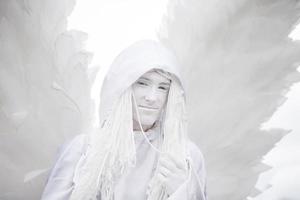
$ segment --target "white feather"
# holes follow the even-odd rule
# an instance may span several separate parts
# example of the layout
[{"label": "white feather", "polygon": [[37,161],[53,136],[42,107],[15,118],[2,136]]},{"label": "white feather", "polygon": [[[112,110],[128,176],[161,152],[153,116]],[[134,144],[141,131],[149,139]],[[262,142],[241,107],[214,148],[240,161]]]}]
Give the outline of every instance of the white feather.
[{"label": "white feather", "polygon": [[263,156],[285,135],[285,130],[264,131],[260,129],[261,124],[270,118],[274,112],[285,100],[284,96],[292,84],[299,80],[299,74],[296,69],[300,59],[300,45],[287,38],[290,32],[299,18],[299,1],[291,0],[282,1],[278,0],[233,0],[229,1],[213,0],[176,0],[170,1],[167,14],[158,33],[161,41],[175,50],[182,63],[185,76],[188,81],[189,128],[191,137],[195,140],[204,153],[208,175],[208,196],[212,199],[244,199],[249,195],[255,195],[259,193],[254,187],[260,173],[270,168],[261,163]]},{"label": "white feather", "polygon": [[67,18],[74,5],[74,0],[53,0],[49,1],[29,0],[11,0],[7,1],[0,1],[0,42],[1,46],[0,53],[0,150],[0,200],[39,199],[49,171],[36,169],[47,169],[53,165],[56,149],[67,139],[88,129],[93,120],[92,109],[93,105],[90,96],[90,88],[92,81],[88,76],[89,71],[87,67],[92,55],[83,50],[83,42],[87,38],[86,34],[75,31],[67,31]]}]

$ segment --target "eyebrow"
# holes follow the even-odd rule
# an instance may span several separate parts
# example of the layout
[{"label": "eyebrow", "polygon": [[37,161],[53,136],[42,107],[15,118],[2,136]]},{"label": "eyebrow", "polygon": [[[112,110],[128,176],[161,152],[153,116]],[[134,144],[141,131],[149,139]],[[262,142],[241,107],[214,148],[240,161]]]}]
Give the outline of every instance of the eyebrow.
[{"label": "eyebrow", "polygon": [[[162,85],[166,85],[169,86],[170,85],[169,81],[168,83],[166,82],[162,82],[158,84]],[[140,79],[144,79],[148,81],[152,81],[151,80],[145,77],[141,77]]]},{"label": "eyebrow", "polygon": [[169,86],[171,84],[169,83],[163,82],[159,84]]},{"label": "eyebrow", "polygon": [[151,80],[145,77],[140,77],[140,79],[144,79],[149,81]]}]

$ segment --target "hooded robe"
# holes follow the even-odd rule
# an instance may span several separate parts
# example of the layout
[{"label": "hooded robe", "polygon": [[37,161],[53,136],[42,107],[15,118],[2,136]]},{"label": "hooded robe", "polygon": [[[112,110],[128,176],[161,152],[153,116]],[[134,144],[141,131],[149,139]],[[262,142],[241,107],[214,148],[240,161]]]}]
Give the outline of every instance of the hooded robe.
[{"label": "hooded robe", "polygon": [[[144,135],[138,131],[133,131],[133,140],[134,164],[122,171],[119,177],[113,181],[113,187],[112,194],[114,200],[132,200],[153,199],[158,200],[162,199],[175,200],[206,200],[206,174],[203,156],[198,147],[184,135],[178,140],[186,140],[185,143],[179,143],[186,151],[182,154],[188,163],[188,175],[186,179],[173,194],[162,197],[149,197],[150,184],[151,180],[155,174],[159,158],[159,154],[148,142],[159,149],[163,143],[164,138],[161,123],[157,123],[154,127],[147,131]],[[160,69],[165,71],[171,73],[179,84],[181,91],[185,99],[184,88],[184,81],[180,75],[180,65],[171,50],[157,42],[148,40],[144,40],[135,43],[124,50],[118,55],[112,64],[102,86],[100,102],[100,110],[99,114],[100,120],[99,125],[103,127],[118,105],[121,95],[141,76],[145,73],[153,69]],[[93,147],[92,137],[86,134],[82,134],[77,136],[72,140],[61,147],[57,160],[49,176],[42,198],[44,200],[58,200],[81,199],[81,198],[71,198],[73,192],[88,169],[84,167],[92,145]],[[102,140],[106,140],[104,144],[110,144],[111,137],[103,137]],[[95,199],[105,199],[99,193]],[[89,199],[88,197],[84,196],[82,198]],[[93,175],[97,177],[98,173]]]}]

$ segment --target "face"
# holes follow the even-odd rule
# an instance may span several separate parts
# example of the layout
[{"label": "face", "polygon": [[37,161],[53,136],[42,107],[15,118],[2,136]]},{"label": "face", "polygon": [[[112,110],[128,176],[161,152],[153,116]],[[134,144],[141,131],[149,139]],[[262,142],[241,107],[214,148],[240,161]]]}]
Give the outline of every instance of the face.
[{"label": "face", "polygon": [[[133,94],[135,97],[137,105],[141,123],[144,130],[151,127],[159,118],[162,111],[166,103],[170,86],[171,81],[162,75],[157,72],[153,71],[149,71],[140,77],[132,86],[133,90]],[[133,118],[134,130],[136,125],[138,127],[138,119],[134,103],[133,101]]]}]

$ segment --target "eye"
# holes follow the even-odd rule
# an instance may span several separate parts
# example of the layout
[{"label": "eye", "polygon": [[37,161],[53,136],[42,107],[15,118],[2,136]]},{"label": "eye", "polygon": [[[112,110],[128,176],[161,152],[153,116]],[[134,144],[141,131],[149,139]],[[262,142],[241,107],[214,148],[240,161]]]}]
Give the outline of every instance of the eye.
[{"label": "eye", "polygon": [[149,85],[146,83],[141,81],[137,81],[137,84],[147,86],[145,85]]},{"label": "eye", "polygon": [[167,91],[169,88],[167,87],[160,86],[159,89]]}]

